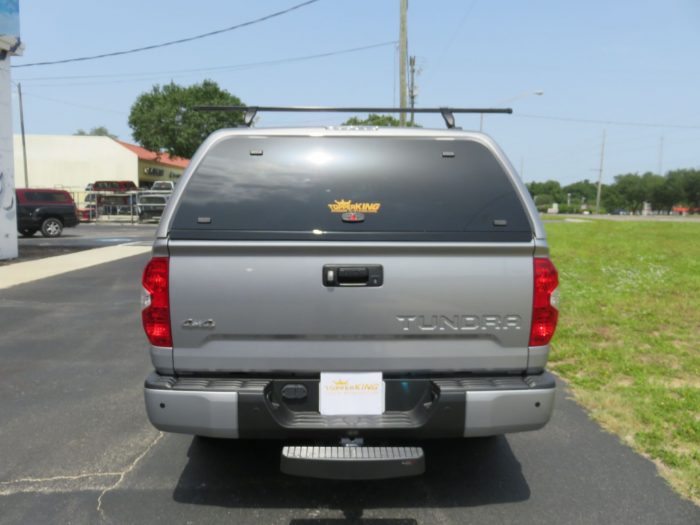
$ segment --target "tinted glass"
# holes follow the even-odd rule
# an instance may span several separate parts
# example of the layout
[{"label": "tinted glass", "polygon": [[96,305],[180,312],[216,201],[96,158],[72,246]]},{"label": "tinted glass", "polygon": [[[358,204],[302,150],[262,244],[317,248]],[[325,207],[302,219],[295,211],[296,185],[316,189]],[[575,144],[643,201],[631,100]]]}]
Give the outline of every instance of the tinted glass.
[{"label": "tinted glass", "polygon": [[166,200],[163,196],[142,196],[139,198],[139,202],[143,204],[160,204],[164,205],[167,201]]},{"label": "tinted glass", "polygon": [[126,195],[98,195],[98,204],[116,204],[125,205],[129,204],[130,200],[130,196]]},{"label": "tinted glass", "polygon": [[61,192],[32,191],[31,191],[25,191],[24,194],[24,199],[29,202],[46,202],[69,203],[71,202],[71,198],[68,194]]},{"label": "tinted glass", "polygon": [[[298,137],[246,138],[228,138],[210,150],[188,183],[175,216],[171,236],[175,238],[244,239],[272,239],[443,240],[529,241],[532,236],[529,222],[514,188],[495,157],[483,145],[463,140],[447,141],[430,138]],[[348,216],[343,213],[360,213],[364,216]]]},{"label": "tinted glass", "polygon": [[129,181],[120,182],[116,181],[99,181],[93,184],[93,190],[121,190],[126,191],[138,188],[133,182]]}]

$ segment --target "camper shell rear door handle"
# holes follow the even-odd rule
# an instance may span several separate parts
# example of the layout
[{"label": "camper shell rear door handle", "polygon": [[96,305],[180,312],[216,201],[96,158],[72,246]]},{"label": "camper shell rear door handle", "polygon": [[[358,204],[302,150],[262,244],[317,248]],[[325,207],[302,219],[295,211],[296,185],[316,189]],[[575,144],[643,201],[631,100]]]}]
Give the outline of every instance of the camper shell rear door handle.
[{"label": "camper shell rear door handle", "polygon": [[324,286],[329,287],[377,287],[383,285],[383,267],[380,265],[324,265],[323,268],[322,278]]}]

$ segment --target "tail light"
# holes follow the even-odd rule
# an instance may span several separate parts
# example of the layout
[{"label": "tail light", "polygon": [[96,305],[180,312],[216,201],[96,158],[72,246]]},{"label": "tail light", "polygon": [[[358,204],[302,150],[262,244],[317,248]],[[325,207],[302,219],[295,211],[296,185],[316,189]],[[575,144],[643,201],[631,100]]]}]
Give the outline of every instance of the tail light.
[{"label": "tail light", "polygon": [[558,273],[552,262],[547,258],[534,258],[534,277],[533,310],[529,346],[542,346],[548,344],[554,334],[557,325],[559,296],[558,289]]},{"label": "tail light", "polygon": [[142,308],[142,319],[145,332],[150,343],[155,346],[166,347],[172,347],[172,337],[170,321],[169,294],[169,259],[165,257],[153,257],[144,269],[142,280],[142,294],[141,298]]}]

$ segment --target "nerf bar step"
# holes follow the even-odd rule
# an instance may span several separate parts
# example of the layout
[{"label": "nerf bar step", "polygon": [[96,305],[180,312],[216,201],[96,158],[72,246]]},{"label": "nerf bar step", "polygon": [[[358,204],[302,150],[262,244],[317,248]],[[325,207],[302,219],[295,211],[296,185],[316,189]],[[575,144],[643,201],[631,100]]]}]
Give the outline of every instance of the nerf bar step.
[{"label": "nerf bar step", "polygon": [[323,446],[286,446],[282,449],[281,460],[281,471],[286,474],[305,477],[346,480],[383,479],[414,476],[422,474],[425,470],[425,460],[422,448],[416,447]]}]

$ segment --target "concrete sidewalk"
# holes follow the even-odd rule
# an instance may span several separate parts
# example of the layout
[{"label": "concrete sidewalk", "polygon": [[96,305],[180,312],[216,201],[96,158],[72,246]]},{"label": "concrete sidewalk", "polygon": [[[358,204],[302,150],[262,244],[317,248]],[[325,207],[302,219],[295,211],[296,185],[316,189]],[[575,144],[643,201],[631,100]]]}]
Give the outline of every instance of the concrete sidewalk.
[{"label": "concrete sidewalk", "polygon": [[18,285],[94,266],[145,253],[151,250],[150,245],[143,245],[123,244],[120,245],[84,250],[73,253],[12,264],[0,267],[0,289],[5,289]]}]

